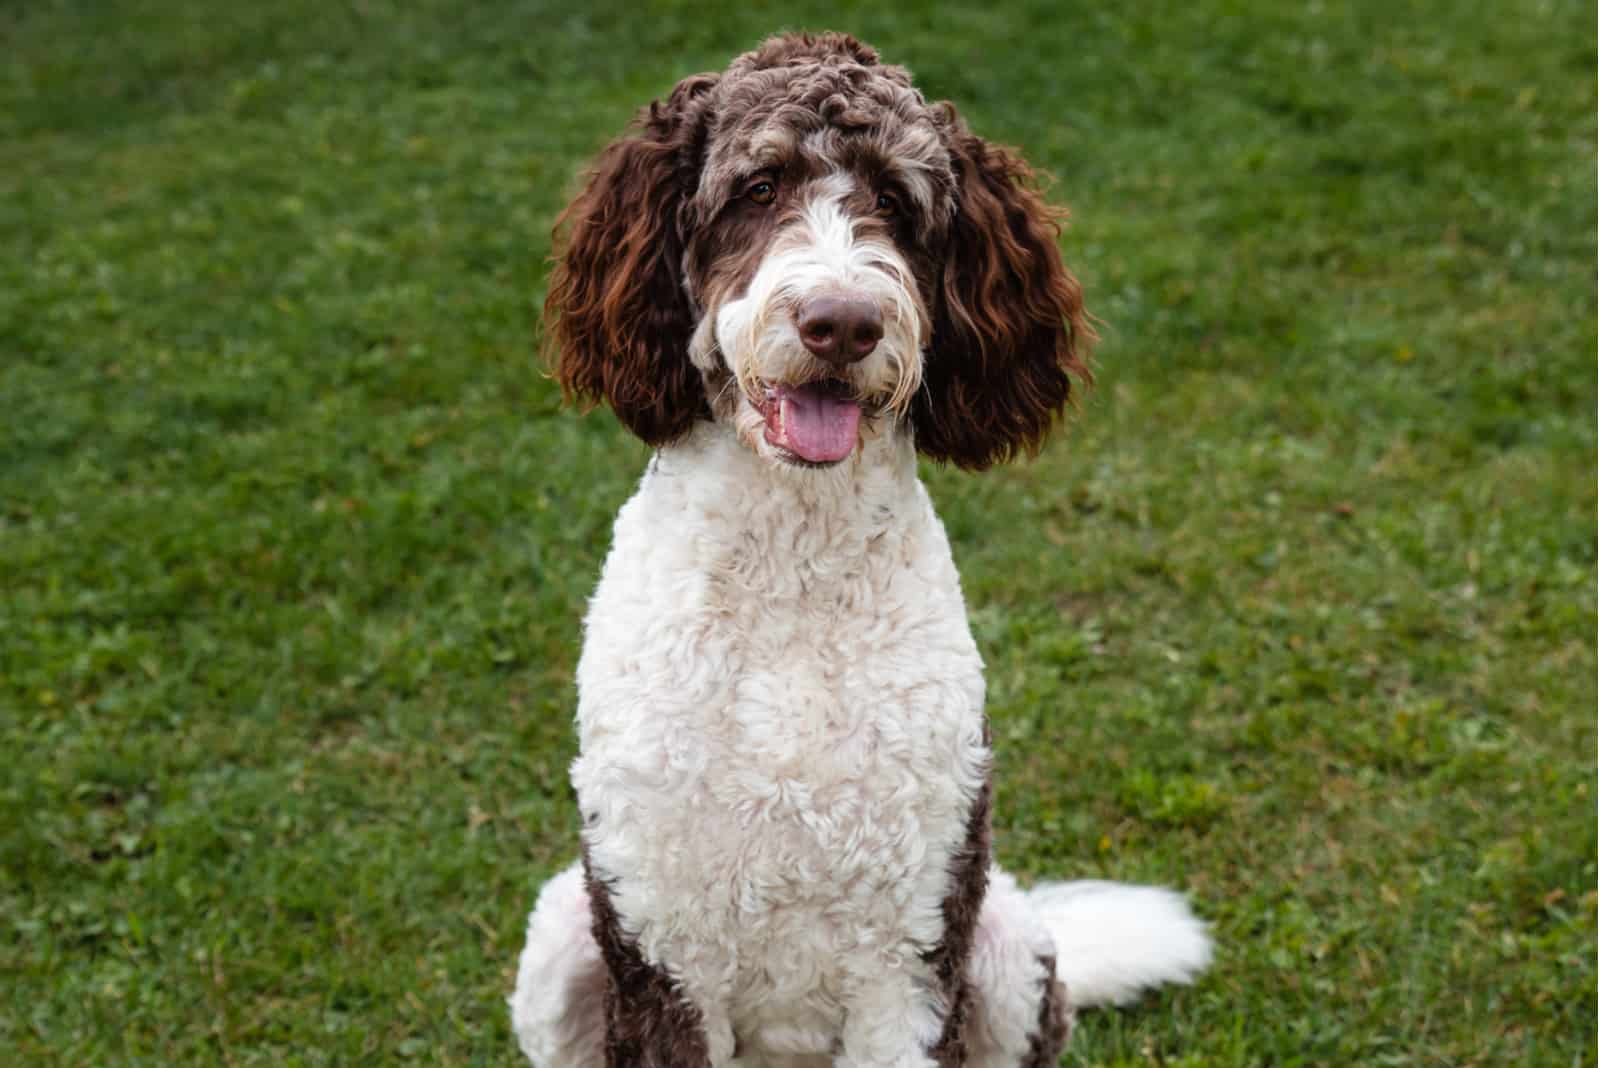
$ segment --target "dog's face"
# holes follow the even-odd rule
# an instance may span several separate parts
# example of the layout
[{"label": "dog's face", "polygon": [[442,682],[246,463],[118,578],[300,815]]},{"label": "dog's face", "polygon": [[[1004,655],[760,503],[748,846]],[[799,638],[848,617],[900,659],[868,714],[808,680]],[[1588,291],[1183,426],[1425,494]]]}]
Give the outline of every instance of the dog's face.
[{"label": "dog's face", "polygon": [[781,461],[825,465],[848,458],[860,438],[904,418],[921,383],[922,353],[933,335],[929,308],[937,281],[936,258],[953,212],[954,173],[935,115],[897,69],[863,64],[847,50],[821,54],[785,42],[737,62],[711,91],[706,158],[689,202],[684,278],[699,317],[689,353],[712,387],[710,402],[717,417],[731,418],[748,445]]},{"label": "dog's face", "polygon": [[1071,375],[1087,376],[1078,345],[1091,336],[1076,282],[1060,263],[1052,215],[1030,186],[1026,164],[969,133],[949,105],[928,105],[901,68],[880,65],[873,50],[841,34],[775,37],[719,74],[691,76],[641,117],[642,133],[612,143],[563,218],[569,229],[545,305],[557,374],[570,393],[607,400],[627,425],[651,444],[668,443],[703,417],[729,422],[748,446],[778,463],[825,467],[847,459],[865,438],[909,425],[923,453],[976,469],[1038,445],[1069,396]]}]

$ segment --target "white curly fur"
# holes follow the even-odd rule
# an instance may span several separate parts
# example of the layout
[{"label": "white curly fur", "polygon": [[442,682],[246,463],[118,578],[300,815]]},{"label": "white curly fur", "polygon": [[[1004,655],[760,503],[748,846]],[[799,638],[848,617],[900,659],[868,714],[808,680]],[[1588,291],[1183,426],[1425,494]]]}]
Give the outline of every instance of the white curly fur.
[{"label": "white curly fur", "polygon": [[[904,431],[869,440],[846,462],[821,472],[778,465],[742,446],[724,424],[705,424],[683,443],[660,451],[617,521],[612,549],[589,613],[579,675],[581,756],[572,767],[592,865],[611,883],[614,907],[647,960],[664,965],[703,1016],[714,1065],[818,1066],[832,1064],[918,1066],[939,1022],[923,950],[940,940],[950,857],[965,835],[967,812],[985,776],[982,671],[946,538],[917,475],[913,445]],[[1204,931],[1176,898],[1132,899],[1114,927],[1065,941],[1072,928],[995,872],[968,968],[979,997],[971,1063],[999,1068],[1017,1065],[1038,1022],[1042,955],[1056,955],[1066,977],[1115,972],[1116,983],[1073,992],[1076,1001],[1117,1000],[1143,985],[1190,978],[1203,964]],[[512,1005],[518,1039],[534,1063],[558,1068],[596,1064],[598,958],[589,939],[581,885],[573,868],[548,885],[533,914]],[[1134,954],[1125,951],[1147,904],[1158,923]]]},{"label": "white curly fur", "polygon": [[521,955],[512,1005],[514,1029],[524,1052],[536,1066],[598,1066],[603,1064],[604,1014],[603,999],[607,980],[599,950],[590,932],[590,908],[579,865],[573,865],[546,883],[528,920],[525,946]]},{"label": "white curly fur", "polygon": [[715,1064],[731,1055],[736,1030],[749,1055],[827,1056],[839,1040],[858,1064],[922,1064],[915,1052],[938,1036],[933,977],[920,952],[940,940],[950,857],[965,838],[968,813],[986,775],[981,671],[945,536],[917,476],[911,442],[903,433],[869,442],[850,460],[826,472],[774,465],[708,424],[682,445],[662,451],[617,520],[614,544],[589,613],[578,675],[580,756],[572,768],[591,866],[611,885],[613,905],[647,960],[665,962],[705,1021]]}]

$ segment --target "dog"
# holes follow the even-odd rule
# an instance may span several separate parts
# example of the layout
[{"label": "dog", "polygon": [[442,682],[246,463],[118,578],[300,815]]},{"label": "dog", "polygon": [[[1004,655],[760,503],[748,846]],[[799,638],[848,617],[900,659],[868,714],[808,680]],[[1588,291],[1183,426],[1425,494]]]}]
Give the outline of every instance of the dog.
[{"label": "dog", "polygon": [[636,493],[623,507],[587,620],[577,677],[580,753],[570,770],[581,818],[582,860],[544,886],[531,915],[511,1005],[513,1028],[527,1057],[545,1068],[813,1068],[1039,1068],[1057,1063],[1076,1006],[1125,1001],[1152,984],[1189,981],[1209,964],[1210,937],[1179,895],[1158,888],[1070,882],[1025,891],[990,861],[990,749],[982,671],[948,542],[917,473],[918,455],[975,471],[1037,449],[1087,373],[1091,321],[1056,245],[1057,219],[1020,156],[973,135],[949,103],[928,103],[904,71],[846,34],[774,36],[718,74],[688,76],[603,152],[561,220],[546,309],[548,355],[568,397],[604,404],[655,451]]}]

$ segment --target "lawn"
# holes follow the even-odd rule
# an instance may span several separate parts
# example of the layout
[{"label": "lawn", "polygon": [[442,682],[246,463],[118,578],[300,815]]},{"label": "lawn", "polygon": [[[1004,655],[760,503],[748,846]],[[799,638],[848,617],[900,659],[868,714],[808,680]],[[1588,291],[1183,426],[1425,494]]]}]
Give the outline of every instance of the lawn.
[{"label": "lawn", "polygon": [[0,8],[0,1044],[9,1065],[517,1065],[503,1004],[535,888],[576,850],[568,765],[580,618],[617,510],[647,458],[607,415],[566,412],[535,356],[551,223],[583,164],[645,101],[785,26],[848,28],[875,43],[990,137],[1023,147],[1075,216],[1061,243],[1103,325],[1095,391],[1041,459],[977,477],[929,466],[987,664],[998,757],[997,850],[1022,874],[1158,881],[1186,888],[1215,927],[1220,957],[1201,984],[1082,1018],[1066,1066],[1596,1064],[1596,23],[1591,3],[1391,0],[1137,4],[654,5],[280,0],[276,3],[39,1]]}]

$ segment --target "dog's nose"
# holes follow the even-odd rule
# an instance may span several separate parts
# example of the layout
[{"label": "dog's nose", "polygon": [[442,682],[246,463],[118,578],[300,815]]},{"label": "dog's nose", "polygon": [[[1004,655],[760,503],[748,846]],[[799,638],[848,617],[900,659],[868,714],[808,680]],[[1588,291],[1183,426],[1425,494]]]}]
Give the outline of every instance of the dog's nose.
[{"label": "dog's nose", "polygon": [[876,302],[864,297],[838,294],[826,294],[810,297],[797,310],[796,321],[802,343],[812,354],[829,363],[841,367],[861,360],[872,352],[883,335],[882,315]]}]

